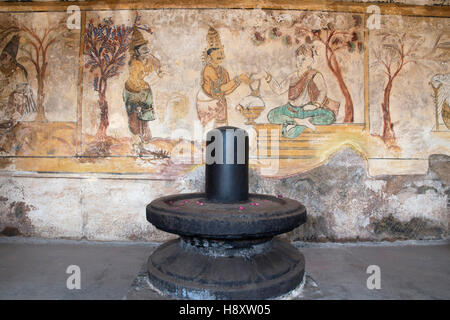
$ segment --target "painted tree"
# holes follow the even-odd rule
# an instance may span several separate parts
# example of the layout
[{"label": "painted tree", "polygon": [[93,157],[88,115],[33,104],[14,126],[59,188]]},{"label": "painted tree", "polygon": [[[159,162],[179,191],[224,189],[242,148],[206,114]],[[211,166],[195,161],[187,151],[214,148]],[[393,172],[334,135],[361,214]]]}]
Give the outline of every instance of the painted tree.
[{"label": "painted tree", "polygon": [[36,121],[46,121],[44,104],[45,100],[45,82],[48,75],[47,73],[49,61],[48,54],[51,47],[55,45],[58,41],[62,41],[67,46],[71,47],[77,39],[76,33],[68,29],[66,25],[66,18],[63,18],[55,24],[39,30],[34,27],[30,27],[21,22],[13,19],[7,22],[7,27],[0,27],[0,40],[14,34],[19,34],[22,40],[20,50],[25,53],[18,60],[22,62],[29,61],[34,67],[36,73],[37,87],[37,110]]},{"label": "painted tree", "polygon": [[395,80],[408,63],[416,63],[420,58],[417,54],[418,48],[423,39],[419,36],[413,35],[409,35],[405,33],[396,33],[384,32],[379,34],[381,45],[378,49],[374,51],[375,62],[381,64],[386,77],[386,82],[383,94],[383,99],[381,103],[381,107],[383,124],[383,128],[381,136],[384,142],[391,146],[395,146],[395,136],[394,125],[392,122],[390,108],[390,98],[394,83]]},{"label": "painted tree", "polygon": [[354,107],[351,94],[344,79],[338,57],[339,52],[346,51],[351,53],[356,50],[360,53],[362,53],[364,49],[361,34],[356,30],[359,25],[359,19],[355,18],[355,27],[345,30],[336,29],[332,23],[328,23],[326,27],[316,30],[309,30],[301,27],[297,27],[295,32],[297,36],[304,36],[307,43],[320,42],[325,48],[325,56],[328,67],[335,77],[345,100],[345,109],[344,122],[349,123],[354,122]]},{"label": "painted tree", "polygon": [[439,33],[437,36],[428,52],[425,53],[421,58],[421,60],[437,65],[447,64],[450,60],[450,33]]},{"label": "painted tree", "polygon": [[84,37],[85,43],[85,47],[84,54],[86,58],[85,66],[91,72],[95,74],[93,82],[94,90],[98,92],[98,104],[100,111],[100,123],[96,135],[96,139],[100,144],[105,142],[106,136],[106,131],[109,125],[108,110],[108,103],[106,95],[108,80],[118,75],[121,67],[125,65],[126,53],[129,47],[129,38],[132,31],[131,27],[123,25],[114,25],[110,18],[95,26],[91,22],[89,23]]},{"label": "painted tree", "polygon": [[[309,44],[315,43],[319,43],[325,47],[325,57],[328,67],[335,77],[345,100],[345,111],[344,122],[349,123],[354,122],[354,109],[353,100],[350,92],[344,79],[339,59],[340,52],[352,52],[356,51],[360,53],[364,52],[364,47],[360,30],[362,19],[360,16],[352,16],[352,26],[346,29],[337,29],[333,23],[329,22],[319,29],[311,29],[302,25],[302,18],[292,22],[292,23],[284,32],[278,27],[273,27],[269,29],[269,38],[275,39],[277,38],[282,39],[286,45],[297,45],[301,42],[305,42]],[[254,37],[255,43],[261,43],[266,37],[259,32],[255,32]]]}]

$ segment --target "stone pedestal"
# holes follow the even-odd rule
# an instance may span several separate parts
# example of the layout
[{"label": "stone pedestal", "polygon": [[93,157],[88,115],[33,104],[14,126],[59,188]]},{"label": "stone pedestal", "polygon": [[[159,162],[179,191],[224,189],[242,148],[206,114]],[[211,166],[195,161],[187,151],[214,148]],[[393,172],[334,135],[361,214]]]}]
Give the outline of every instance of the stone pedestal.
[{"label": "stone pedestal", "polygon": [[303,279],[305,265],[303,255],[290,244],[273,237],[290,231],[306,222],[306,210],[303,205],[293,199],[248,193],[248,135],[244,130],[228,126],[218,128],[208,132],[206,146],[205,192],[166,196],[152,201],[146,208],[147,220],[163,231],[180,235],[179,239],[163,244],[148,259],[148,271],[149,279],[153,286],[164,293],[178,298],[201,299],[263,299],[279,296],[297,287]]},{"label": "stone pedestal", "polygon": [[305,207],[296,201],[289,199],[281,199],[273,196],[250,194],[249,199],[235,204],[215,203],[208,202],[205,193],[194,193],[164,197],[156,200],[147,206],[147,219],[160,229],[169,232],[179,234],[180,238],[161,245],[150,257],[148,261],[149,279],[154,286],[166,294],[179,298],[198,299],[264,299],[279,296],[297,287],[303,279],[305,264],[303,255],[289,243],[273,237],[291,230],[305,222],[306,212]]}]

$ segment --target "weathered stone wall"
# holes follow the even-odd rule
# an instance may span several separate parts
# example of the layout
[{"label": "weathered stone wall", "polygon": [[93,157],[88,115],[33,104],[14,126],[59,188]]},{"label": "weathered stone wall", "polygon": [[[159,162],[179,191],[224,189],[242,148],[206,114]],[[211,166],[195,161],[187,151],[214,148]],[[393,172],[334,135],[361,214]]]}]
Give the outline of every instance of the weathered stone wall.
[{"label": "weathered stone wall", "polygon": [[[280,179],[263,178],[253,171],[250,178],[251,192],[285,196],[302,202],[308,209],[308,222],[288,235],[290,240],[313,241],[364,241],[406,239],[440,239],[448,236],[449,208],[448,196],[450,178],[449,157],[444,155],[434,155],[430,157],[429,171],[423,175],[386,175],[378,177],[370,177],[367,173],[367,162],[358,154],[349,148],[337,152],[330,157],[328,163],[304,173]],[[200,167],[181,180],[187,186],[183,190],[201,190],[203,186],[204,170]]]},{"label": "weathered stone wall", "polygon": [[[166,6],[144,2],[98,2],[22,4],[0,2],[0,235],[99,240],[161,241],[173,236],[157,230],[145,220],[145,206],[153,199],[168,194],[203,190],[203,158],[205,133],[211,128],[226,124],[245,128],[251,135],[251,191],[295,198],[308,208],[308,223],[286,235],[292,240],[317,241],[344,241],[412,239],[439,239],[448,237],[450,165],[450,8],[447,0],[375,1],[380,11],[368,10],[369,1],[298,1],[267,2],[262,9],[250,0],[237,7],[235,0],[220,2],[186,2],[180,7],[169,1]],[[234,86],[229,92],[220,86],[206,93],[207,69],[213,65],[220,85]],[[275,90],[284,81],[291,87],[302,80],[308,83],[294,100],[286,90]],[[284,121],[268,116],[274,110],[284,110]],[[223,55],[217,66],[210,55],[216,51]],[[76,4],[81,11],[66,11],[68,4]],[[152,111],[141,119],[143,109]]]},{"label": "weathered stone wall", "polygon": [[[444,155],[431,155],[429,170],[425,175],[387,175],[373,178],[367,175],[367,162],[359,155],[348,147],[332,155],[327,164],[303,173],[280,179],[264,178],[252,169],[250,177],[251,192],[280,195],[301,201],[308,208],[308,222],[287,235],[290,240],[315,241],[366,241],[408,239],[440,239],[448,237],[450,165],[449,157]],[[199,167],[186,175],[172,181],[77,177],[1,177],[0,197],[1,211],[0,227],[3,235],[16,235],[96,240],[162,241],[174,236],[155,229],[145,218],[145,206],[150,200],[169,193],[196,192],[204,189],[204,167]]]}]

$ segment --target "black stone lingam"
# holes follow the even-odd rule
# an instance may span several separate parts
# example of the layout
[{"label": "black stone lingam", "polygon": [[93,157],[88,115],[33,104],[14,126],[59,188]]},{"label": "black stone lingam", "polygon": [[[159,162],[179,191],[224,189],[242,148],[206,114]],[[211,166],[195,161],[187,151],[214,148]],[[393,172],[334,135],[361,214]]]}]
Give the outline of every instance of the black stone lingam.
[{"label": "black stone lingam", "polygon": [[148,259],[148,272],[150,283],[163,293],[182,299],[265,299],[282,295],[297,287],[303,279],[305,264],[303,255],[290,243],[273,237],[292,230],[306,221],[306,208],[297,201],[283,197],[248,193],[248,135],[244,130],[227,126],[208,131],[206,150],[205,193],[195,193],[171,195],[153,200],[146,208],[147,220],[163,231],[180,235],[178,239],[169,241],[161,245]]}]

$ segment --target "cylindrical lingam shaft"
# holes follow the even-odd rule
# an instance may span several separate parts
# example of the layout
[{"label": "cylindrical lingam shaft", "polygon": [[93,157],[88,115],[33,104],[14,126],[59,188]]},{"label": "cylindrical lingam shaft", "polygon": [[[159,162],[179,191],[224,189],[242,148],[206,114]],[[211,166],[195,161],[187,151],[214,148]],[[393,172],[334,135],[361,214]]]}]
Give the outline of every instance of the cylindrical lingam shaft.
[{"label": "cylindrical lingam shaft", "polygon": [[217,202],[228,203],[248,200],[248,172],[249,144],[248,135],[245,130],[229,126],[224,126],[212,130],[207,133],[206,144],[205,190],[208,200]]}]

